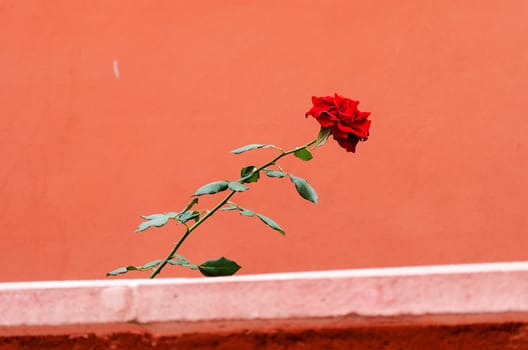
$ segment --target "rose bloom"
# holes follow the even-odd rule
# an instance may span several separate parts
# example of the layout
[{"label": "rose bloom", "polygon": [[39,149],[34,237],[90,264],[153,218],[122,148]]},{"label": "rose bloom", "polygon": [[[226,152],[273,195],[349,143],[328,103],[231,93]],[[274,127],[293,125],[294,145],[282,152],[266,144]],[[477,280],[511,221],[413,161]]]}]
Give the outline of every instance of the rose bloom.
[{"label": "rose bloom", "polygon": [[331,128],[333,137],[339,144],[349,152],[355,152],[356,146],[359,141],[367,141],[369,134],[369,128],[372,121],[367,119],[371,112],[362,112],[358,110],[359,101],[355,101],[335,94],[335,97],[328,96],[322,97],[312,97],[313,107],[306,113],[306,117],[310,115],[314,117],[320,124],[322,128]]}]

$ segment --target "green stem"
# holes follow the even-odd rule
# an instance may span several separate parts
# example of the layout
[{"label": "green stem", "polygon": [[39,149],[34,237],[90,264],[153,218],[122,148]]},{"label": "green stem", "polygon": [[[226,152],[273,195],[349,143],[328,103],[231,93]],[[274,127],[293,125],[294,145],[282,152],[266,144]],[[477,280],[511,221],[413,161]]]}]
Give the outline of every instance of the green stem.
[{"label": "green stem", "polygon": [[262,166],[255,169],[254,169],[253,173],[255,173],[271,165],[275,164],[275,162],[285,156],[293,153],[301,149],[303,149],[307,148],[316,143],[317,139],[315,139],[302,146],[297,147],[285,152],[283,151],[276,157],[267,163]]},{"label": "green stem", "polygon": [[201,218],[192,226],[186,230],[186,231],[175,245],[171,251],[167,256],[153,272],[149,278],[152,279],[156,277],[168,262],[174,255],[178,249],[185,240],[190,234],[193,231],[201,224],[206,220],[225,204],[229,201],[229,200],[236,192],[231,190],[230,193],[212,209],[208,212]]},{"label": "green stem", "polygon": [[[152,273],[149,277],[151,279],[155,278],[161,271],[165,267],[169,260],[173,258],[176,252],[190,234],[193,231],[229,201],[229,200],[237,191],[230,191],[230,193],[225,197],[214,207],[209,211],[202,217],[192,226],[186,230],[186,231],[178,241],[167,256],[157,267]],[[301,149],[307,148],[316,143],[317,140],[315,139],[304,145],[285,152],[283,151],[277,156],[270,161],[259,167],[254,169],[252,173],[253,174],[271,165],[273,165],[280,159],[285,156],[293,153]],[[239,181],[243,178],[241,178],[236,181]]]}]

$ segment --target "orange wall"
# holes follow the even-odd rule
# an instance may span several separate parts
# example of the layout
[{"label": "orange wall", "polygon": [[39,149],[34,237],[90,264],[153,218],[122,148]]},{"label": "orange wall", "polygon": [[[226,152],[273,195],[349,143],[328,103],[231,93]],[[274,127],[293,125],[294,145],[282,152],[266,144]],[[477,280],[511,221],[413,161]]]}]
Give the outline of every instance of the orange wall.
[{"label": "orange wall", "polygon": [[[357,154],[346,153],[333,141],[316,151],[312,162],[289,159],[281,164],[294,174],[307,178],[321,196],[317,207],[298,197],[289,181],[266,179],[236,200],[239,204],[272,217],[288,231],[284,238],[258,221],[223,212],[194,233],[180,252],[196,262],[226,254],[244,266],[240,273],[255,273],[382,266],[528,260],[528,224],[526,212],[528,197],[528,69],[528,2],[523,0],[501,1],[292,1],[91,1],[11,1],[0,3],[0,220],[2,281],[104,278],[105,272],[122,265],[143,263],[165,256],[180,232],[176,226],[134,234],[140,215],[182,209],[195,189],[212,180],[237,178],[239,167],[272,157],[270,149],[237,156],[229,154],[230,149],[257,141],[291,147],[310,141],[319,130],[315,120],[303,118],[313,95],[341,94],[361,101],[360,109],[372,112],[371,139],[359,145]],[[173,267],[161,276],[196,275]],[[116,61],[120,77],[113,72]]]}]

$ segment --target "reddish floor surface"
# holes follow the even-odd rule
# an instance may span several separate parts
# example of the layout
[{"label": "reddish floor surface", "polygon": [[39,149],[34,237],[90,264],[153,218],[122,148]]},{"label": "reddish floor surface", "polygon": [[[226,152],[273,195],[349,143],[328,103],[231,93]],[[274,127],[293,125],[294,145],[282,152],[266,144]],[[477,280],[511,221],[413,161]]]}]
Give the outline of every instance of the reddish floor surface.
[{"label": "reddish floor surface", "polygon": [[528,349],[528,323],[507,323],[505,324],[489,324],[454,326],[392,326],[339,329],[304,329],[283,331],[279,329],[266,332],[250,331],[219,334],[189,334],[177,337],[154,337],[147,334],[124,333],[101,336],[86,334],[59,336],[0,337],[0,350],[15,349],[127,349],[224,349],[228,350],[237,349],[344,349],[425,350],[447,349],[454,350],[473,350],[478,349],[495,350],[514,349],[521,350]]}]

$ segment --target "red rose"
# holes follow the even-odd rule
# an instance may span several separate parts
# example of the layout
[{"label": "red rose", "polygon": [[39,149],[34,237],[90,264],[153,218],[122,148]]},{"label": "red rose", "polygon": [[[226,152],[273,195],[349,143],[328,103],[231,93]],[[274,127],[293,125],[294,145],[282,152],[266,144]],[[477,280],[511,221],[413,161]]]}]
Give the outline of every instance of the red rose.
[{"label": "red rose", "polygon": [[367,119],[371,112],[362,112],[358,110],[359,101],[355,101],[335,94],[335,97],[328,96],[324,97],[312,97],[313,107],[306,113],[306,117],[309,115],[313,116],[320,124],[322,128],[331,128],[333,137],[343,148],[350,152],[355,152],[356,145],[360,141],[367,141],[369,134],[369,128],[372,121]]}]

